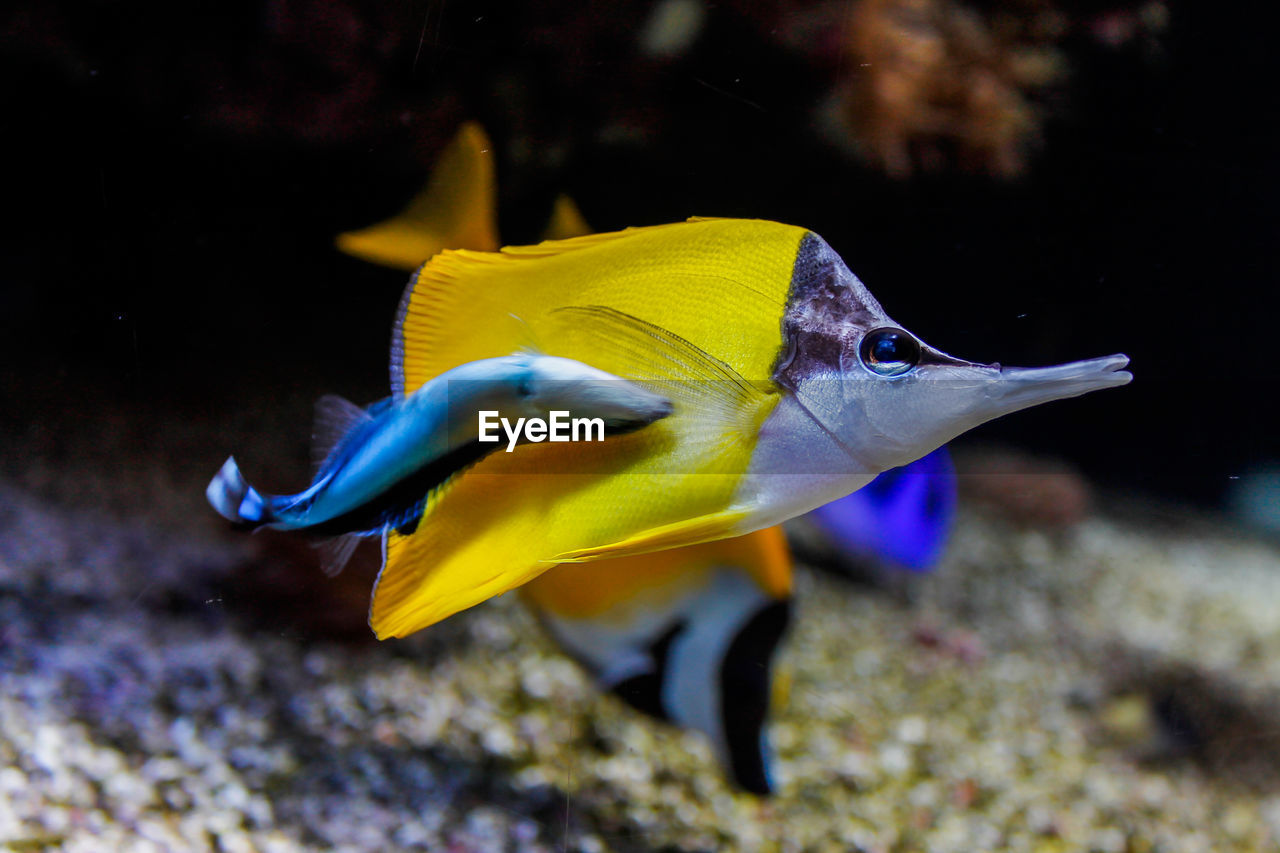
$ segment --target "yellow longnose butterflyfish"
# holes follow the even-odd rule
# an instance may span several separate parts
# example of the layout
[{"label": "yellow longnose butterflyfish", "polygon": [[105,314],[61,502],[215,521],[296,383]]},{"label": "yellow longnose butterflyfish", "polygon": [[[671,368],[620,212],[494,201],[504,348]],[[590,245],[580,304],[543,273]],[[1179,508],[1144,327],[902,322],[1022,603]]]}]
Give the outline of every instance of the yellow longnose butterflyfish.
[{"label": "yellow longnose butterflyfish", "polygon": [[402,636],[532,579],[557,563],[626,556],[745,534],[783,521],[857,489],[884,470],[909,462],[975,425],[1022,408],[1128,382],[1124,355],[1037,369],[1006,368],[963,361],[928,346],[895,323],[823,239],[801,227],[759,220],[696,219],[488,252],[444,251],[420,267],[405,294],[394,329],[392,379],[393,393],[402,396],[457,365],[514,352],[532,341],[549,355],[573,359],[656,390],[675,405],[673,415],[640,430],[599,443],[542,443],[487,457],[433,491],[411,533],[388,531],[369,618],[378,637]]}]

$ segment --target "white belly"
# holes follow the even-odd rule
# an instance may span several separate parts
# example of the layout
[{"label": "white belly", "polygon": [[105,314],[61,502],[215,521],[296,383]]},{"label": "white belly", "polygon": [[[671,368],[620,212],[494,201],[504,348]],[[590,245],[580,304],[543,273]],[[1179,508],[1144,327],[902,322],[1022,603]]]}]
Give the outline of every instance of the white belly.
[{"label": "white belly", "polygon": [[780,523],[856,491],[874,479],[880,472],[871,465],[856,458],[845,443],[840,442],[817,422],[792,395],[785,395],[763,425],[745,477],[739,485],[732,506],[748,513],[738,532],[747,533]]}]

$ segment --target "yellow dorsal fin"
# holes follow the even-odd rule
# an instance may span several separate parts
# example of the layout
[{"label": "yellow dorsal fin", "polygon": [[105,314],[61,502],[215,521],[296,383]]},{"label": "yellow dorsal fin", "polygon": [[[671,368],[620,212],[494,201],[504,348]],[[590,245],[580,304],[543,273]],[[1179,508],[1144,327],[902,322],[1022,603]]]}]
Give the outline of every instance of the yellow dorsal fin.
[{"label": "yellow dorsal fin", "polygon": [[[432,377],[467,361],[511,353],[520,343],[519,323],[527,323],[543,337],[548,315],[562,307],[596,305],[613,308],[673,333],[730,365],[737,373],[752,380],[769,378],[781,339],[781,318],[789,292],[791,270],[804,229],[764,221],[721,219],[639,227],[487,252],[463,250],[441,252],[420,268],[410,281],[398,330],[403,338],[406,393]],[[583,360],[608,371],[587,354],[549,353]]]},{"label": "yellow dorsal fin", "polygon": [[497,250],[495,167],[491,144],[481,126],[475,122],[465,122],[440,155],[423,190],[398,214],[383,222],[338,236],[335,243],[344,253],[378,264],[408,271],[416,269],[429,258],[447,248],[466,248],[484,251]]}]

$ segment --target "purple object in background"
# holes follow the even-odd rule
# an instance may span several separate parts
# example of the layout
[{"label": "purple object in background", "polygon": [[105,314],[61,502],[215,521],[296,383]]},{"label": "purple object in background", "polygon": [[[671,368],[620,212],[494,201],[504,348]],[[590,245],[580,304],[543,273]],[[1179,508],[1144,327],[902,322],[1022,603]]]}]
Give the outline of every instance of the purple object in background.
[{"label": "purple object in background", "polygon": [[947,450],[943,447],[907,465],[884,472],[862,489],[814,510],[807,516],[825,535],[833,546],[851,557],[879,562],[893,567],[919,572],[931,571],[941,556],[948,539],[956,507],[957,484],[955,470]]}]

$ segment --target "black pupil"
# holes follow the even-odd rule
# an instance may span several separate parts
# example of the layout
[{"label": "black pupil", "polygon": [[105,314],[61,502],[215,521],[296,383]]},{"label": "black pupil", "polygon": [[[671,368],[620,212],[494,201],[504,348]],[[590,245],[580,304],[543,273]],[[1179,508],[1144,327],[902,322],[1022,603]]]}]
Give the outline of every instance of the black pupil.
[{"label": "black pupil", "polygon": [[904,360],[906,348],[898,335],[891,333],[885,333],[876,339],[872,347],[872,357],[874,362],[899,362]]}]

